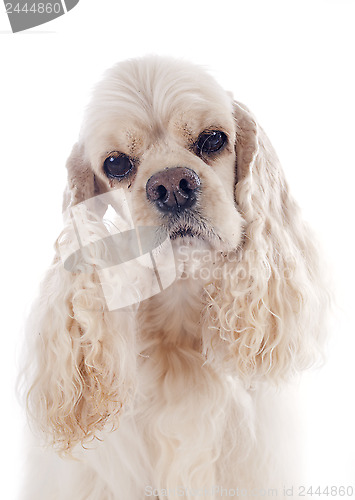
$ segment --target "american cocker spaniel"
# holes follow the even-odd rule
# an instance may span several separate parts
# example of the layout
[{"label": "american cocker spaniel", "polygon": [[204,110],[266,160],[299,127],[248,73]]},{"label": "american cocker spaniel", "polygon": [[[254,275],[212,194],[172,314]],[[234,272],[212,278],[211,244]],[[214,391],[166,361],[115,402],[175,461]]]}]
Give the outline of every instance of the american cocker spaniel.
[{"label": "american cocker spaniel", "polygon": [[271,494],[289,498],[301,471],[292,419],[295,412],[289,390],[296,373],[315,363],[321,351],[327,302],[315,246],[288,188],[277,157],[265,133],[247,107],[236,101],[200,68],[185,62],[152,56],[116,64],[95,88],[78,140],[68,160],[68,185],[64,195],[64,228],[55,244],[55,258],[44,280],[28,323],[29,352],[25,378],[28,383],[27,406],[38,444],[33,446],[23,498],[29,500],[141,500],[145,498],[221,498],[225,497],[262,498]]}]

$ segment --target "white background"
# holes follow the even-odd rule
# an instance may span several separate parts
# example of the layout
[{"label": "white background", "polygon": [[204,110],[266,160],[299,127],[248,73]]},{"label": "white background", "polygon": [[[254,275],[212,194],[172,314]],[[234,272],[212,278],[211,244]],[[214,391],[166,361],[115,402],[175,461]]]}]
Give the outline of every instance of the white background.
[{"label": "white background", "polygon": [[282,162],[294,195],[303,208],[305,217],[317,231],[333,274],[337,309],[332,325],[327,364],[322,370],[306,375],[302,386],[309,486],[347,485],[355,483],[354,337],[354,206],[355,78],[354,65],[355,43],[355,6],[353,1],[335,0],[310,1],[238,0],[182,0],[172,1],[81,0],[77,7],[63,17],[24,33],[13,34],[1,4],[0,9],[0,78],[1,256],[2,323],[1,376],[1,448],[3,476],[0,497],[9,500],[16,499],[23,461],[21,446],[25,419],[13,394],[24,320],[40,279],[52,256],[52,245],[61,227],[61,197],[65,182],[65,161],[78,134],[82,113],[92,86],[107,67],[122,59],[152,53],[181,57],[207,66],[222,85],[253,110],[270,137]]}]

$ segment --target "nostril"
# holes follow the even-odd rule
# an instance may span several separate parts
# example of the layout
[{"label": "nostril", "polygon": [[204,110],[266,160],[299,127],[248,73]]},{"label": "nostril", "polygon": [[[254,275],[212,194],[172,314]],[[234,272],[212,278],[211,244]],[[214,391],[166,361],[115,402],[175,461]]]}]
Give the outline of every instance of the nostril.
[{"label": "nostril", "polygon": [[184,178],[182,179],[181,179],[179,184],[179,188],[184,191],[187,192],[189,189],[188,181]]},{"label": "nostril", "polygon": [[162,185],[160,185],[156,187],[157,195],[158,195],[157,199],[162,200],[166,197],[167,193],[167,189]]}]

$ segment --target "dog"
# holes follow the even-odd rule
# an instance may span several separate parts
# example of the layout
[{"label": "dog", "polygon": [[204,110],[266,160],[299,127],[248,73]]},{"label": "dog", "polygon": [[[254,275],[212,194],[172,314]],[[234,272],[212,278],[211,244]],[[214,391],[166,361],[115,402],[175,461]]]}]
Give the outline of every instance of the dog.
[{"label": "dog", "polygon": [[298,373],[320,361],[324,339],[327,300],[317,248],[287,185],[280,163],[266,134],[246,106],[238,102],[203,69],[185,61],[153,56],[121,62],[109,70],[94,90],[79,136],[67,163],[68,182],[63,201],[64,227],[56,242],[54,260],[45,277],[28,322],[28,361],[25,371],[28,411],[35,437],[23,497],[28,500],[141,500],[145,498],[214,498],[238,496],[252,500],[274,494],[287,499],[301,472],[296,428],[292,422],[297,411],[292,388]]}]

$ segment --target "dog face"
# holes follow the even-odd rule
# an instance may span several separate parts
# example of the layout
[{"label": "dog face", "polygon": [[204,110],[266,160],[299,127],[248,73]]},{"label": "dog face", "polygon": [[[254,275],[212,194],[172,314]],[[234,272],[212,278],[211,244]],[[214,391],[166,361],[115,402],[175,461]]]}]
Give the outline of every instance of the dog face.
[{"label": "dog face", "polygon": [[144,59],[137,68],[134,62],[127,62],[116,66],[96,89],[93,98],[93,104],[88,110],[82,134],[86,158],[101,192],[121,188],[131,192],[133,203],[133,214],[136,226],[160,226],[175,243],[198,241],[215,248],[228,249],[236,248],[241,241],[242,219],[235,200],[236,166],[236,122],[233,115],[233,103],[231,97],[224,91],[207,75],[195,67],[175,61]]}]

